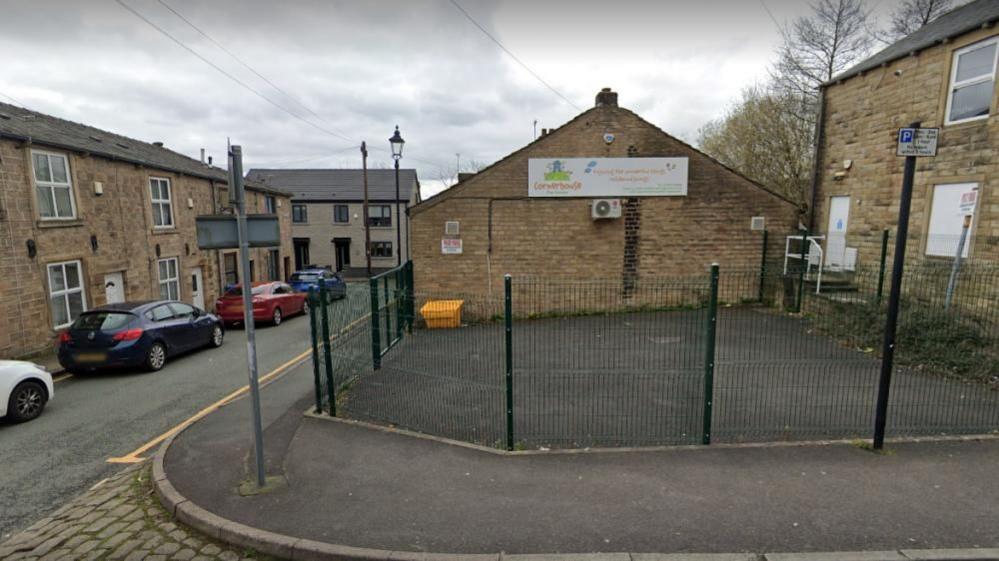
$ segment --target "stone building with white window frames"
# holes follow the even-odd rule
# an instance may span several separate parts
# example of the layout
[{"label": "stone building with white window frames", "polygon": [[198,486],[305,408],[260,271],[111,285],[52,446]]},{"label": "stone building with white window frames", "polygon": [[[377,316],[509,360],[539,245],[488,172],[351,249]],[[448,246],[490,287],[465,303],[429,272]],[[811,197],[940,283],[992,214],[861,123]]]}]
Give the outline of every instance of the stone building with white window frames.
[{"label": "stone building with white window frames", "polygon": [[999,55],[999,2],[992,0],[978,0],[956,8],[847,71],[822,87],[818,163],[812,197],[812,231],[826,236],[826,265],[879,266],[883,230],[888,229],[891,239],[895,238],[904,159],[896,156],[897,130],[919,120],[922,127],[939,128],[938,156],[917,159],[906,259],[909,264],[948,265],[956,255],[964,220],[961,201],[976,198],[963,256],[972,264],[999,265],[999,159],[999,109],[996,85],[997,62]]},{"label": "stone building with white window frames", "polygon": [[[194,217],[228,211],[227,171],[167,149],[160,143],[147,143],[0,102],[0,315],[0,359],[31,356],[52,349],[55,336],[83,311],[111,302],[172,298],[210,309],[224,287],[243,278],[233,251],[198,250]],[[282,231],[282,247],[252,249],[254,265],[248,276],[255,280],[284,280],[292,268],[291,205],[287,193],[251,182],[247,191],[248,212],[278,214]]]}]

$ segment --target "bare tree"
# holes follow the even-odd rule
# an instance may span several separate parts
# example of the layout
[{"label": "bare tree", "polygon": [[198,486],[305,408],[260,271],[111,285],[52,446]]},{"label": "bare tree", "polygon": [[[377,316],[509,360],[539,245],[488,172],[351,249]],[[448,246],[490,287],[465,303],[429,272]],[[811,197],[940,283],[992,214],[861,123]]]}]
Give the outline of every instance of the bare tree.
[{"label": "bare tree", "polygon": [[758,87],[743,90],[740,101],[723,117],[710,122],[699,130],[698,145],[703,151],[767,187],[799,203],[803,202],[811,166],[812,124],[796,117],[799,101],[796,97]]},{"label": "bare tree", "polygon": [[869,53],[873,40],[867,26],[869,15],[863,0],[818,0],[812,6],[812,14],[807,17],[801,17],[781,29],[783,41],[777,52],[777,60],[771,70],[771,74],[775,89],[783,96],[801,99],[800,107],[793,110],[799,117],[810,121],[814,119],[814,110],[819,86],[861,59]]},{"label": "bare tree", "polygon": [[893,42],[911,34],[939,17],[950,10],[953,4],[953,0],[903,0],[895,9],[891,15],[890,27],[886,34],[886,42]]}]

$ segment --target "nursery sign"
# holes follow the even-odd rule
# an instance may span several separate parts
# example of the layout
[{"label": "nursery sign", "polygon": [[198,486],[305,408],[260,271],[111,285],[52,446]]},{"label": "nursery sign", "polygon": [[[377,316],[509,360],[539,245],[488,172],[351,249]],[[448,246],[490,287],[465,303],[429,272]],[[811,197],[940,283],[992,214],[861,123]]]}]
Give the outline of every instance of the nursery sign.
[{"label": "nursery sign", "polygon": [[648,196],[686,196],[688,184],[688,158],[682,157],[654,158],[531,158],[528,163],[529,197],[625,197]]}]

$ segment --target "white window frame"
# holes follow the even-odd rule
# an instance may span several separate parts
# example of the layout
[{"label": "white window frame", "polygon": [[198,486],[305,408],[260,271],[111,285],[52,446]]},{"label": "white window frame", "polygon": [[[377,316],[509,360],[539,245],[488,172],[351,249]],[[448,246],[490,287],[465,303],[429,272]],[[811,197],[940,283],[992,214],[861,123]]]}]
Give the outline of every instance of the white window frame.
[{"label": "white window frame", "polygon": [[[153,225],[154,229],[170,229],[175,228],[175,212],[172,203],[172,185],[169,178],[161,177],[149,177],[149,189],[153,219]],[[167,193],[167,198],[154,198],[152,194],[152,186],[154,182],[165,182]],[[164,204],[169,208],[169,213],[170,223],[158,225],[155,222],[158,214],[162,222],[163,217],[162,210]],[[162,195],[162,188],[160,190]]]},{"label": "white window frame", "polygon": [[[159,290],[161,300],[171,300],[180,301],[181,297],[180,277],[179,272],[179,260],[176,256],[157,260],[157,271]],[[167,262],[167,273],[169,276],[169,262],[173,262],[174,270],[173,269],[174,277],[168,276],[164,278],[160,265]],[[170,289],[171,284],[176,287],[176,298],[171,298]],[[162,299],[162,292],[165,284],[167,288],[167,297]]]},{"label": "white window frame", "polygon": [[277,201],[276,196],[270,195],[264,195],[264,199],[265,213],[272,214],[277,214]]},{"label": "white window frame", "polygon": [[[935,213],[937,209],[935,205],[938,188],[960,188],[964,190],[976,189],[981,197],[981,184],[977,182],[965,182],[961,183],[941,183],[932,185],[930,191],[926,227],[926,245],[922,253],[927,257],[934,258],[953,258],[956,251],[956,238],[953,251],[937,251],[932,238],[934,236],[933,225],[936,217]],[[961,258],[967,259],[971,254],[971,249],[978,209],[976,208],[972,215],[972,220]],[[963,222],[963,218],[956,212],[952,216],[955,225]],[[951,234],[958,237],[958,234]],[[948,215],[944,215],[945,220]]]},{"label": "white window frame", "polygon": [[[945,114],[945,125],[964,123],[986,119],[991,116],[992,102],[995,96],[995,78],[997,66],[999,62],[999,37],[993,37],[961,48],[954,51],[952,57],[952,63]],[[956,120],[950,118],[954,93],[958,89],[987,81],[993,81],[993,90],[989,104],[989,114]],[[960,55],[985,47],[990,44],[997,44],[994,56],[991,74],[984,74],[956,83]]]},{"label": "white window frame", "polygon": [[[81,260],[71,260],[66,262],[48,263],[46,269],[46,280],[48,284],[49,299],[49,306],[51,311],[52,299],[56,297],[63,297],[66,311],[66,316],[70,320],[66,323],[54,325],[55,330],[66,327],[72,324],[75,320],[72,316],[69,304],[69,295],[77,293],[81,294],[81,300],[82,306],[81,313],[87,310],[84,274]],[[52,282],[52,270],[57,267],[61,267],[65,286],[62,290],[54,290]],[[68,286],[68,276],[65,269],[66,265],[73,265],[77,266],[79,286],[72,288]],[[53,322],[56,320],[53,315]]]},{"label": "white window frame", "polygon": [[[46,217],[41,215],[41,207],[38,208],[38,215],[41,220],[73,220],[77,218],[77,211],[75,205],[75,199],[69,162],[68,157],[64,154],[42,150],[31,149],[30,153],[31,157],[32,180],[35,187],[34,192],[36,204],[38,204],[38,191],[39,187],[47,188],[52,201],[53,208],[56,212],[56,216]],[[51,181],[39,181],[36,176],[34,158],[35,155],[45,155],[50,161],[49,167],[51,171],[51,161],[54,157],[60,159],[64,162],[66,174],[66,183]],[[60,216],[59,211],[54,192],[56,188],[65,188],[68,190],[70,203],[70,216]]]}]

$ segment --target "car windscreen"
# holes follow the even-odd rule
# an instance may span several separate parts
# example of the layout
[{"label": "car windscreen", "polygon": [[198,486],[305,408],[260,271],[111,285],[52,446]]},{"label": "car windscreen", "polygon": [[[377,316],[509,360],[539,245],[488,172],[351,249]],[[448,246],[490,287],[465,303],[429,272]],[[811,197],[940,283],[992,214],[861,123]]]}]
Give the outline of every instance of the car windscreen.
[{"label": "car windscreen", "polygon": [[75,329],[96,331],[95,330],[111,331],[123,328],[136,316],[127,312],[97,311],[82,314],[73,325]]},{"label": "car windscreen", "polygon": [[293,282],[310,282],[315,281],[319,279],[319,275],[314,273],[293,273],[289,279]]},{"label": "car windscreen", "polygon": [[[233,287],[226,291],[225,296],[242,296],[242,287],[237,286]],[[265,294],[267,289],[267,285],[252,287],[251,294],[256,295]]]}]

